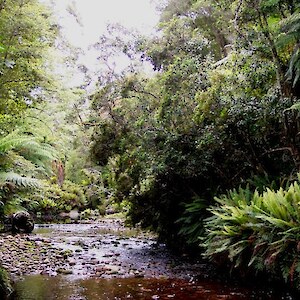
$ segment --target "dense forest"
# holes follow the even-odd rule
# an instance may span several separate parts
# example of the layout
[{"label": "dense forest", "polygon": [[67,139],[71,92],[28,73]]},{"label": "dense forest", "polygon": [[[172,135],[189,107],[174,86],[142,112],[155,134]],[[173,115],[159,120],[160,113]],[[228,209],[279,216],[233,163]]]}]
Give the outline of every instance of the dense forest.
[{"label": "dense forest", "polygon": [[[129,224],[142,226],[158,233],[160,239],[176,251],[192,253],[236,269],[243,274],[266,274],[300,288],[300,185],[299,181],[300,155],[300,3],[295,0],[185,0],[170,0],[160,7],[161,13],[156,35],[148,37],[112,25],[94,46],[104,67],[91,77],[86,67],[76,63],[77,52],[66,44],[50,11],[36,0],[0,0],[0,6],[0,202],[0,212],[2,219],[19,209],[27,210],[40,222],[67,221],[66,216],[75,211],[83,218],[114,212],[125,212]],[[60,63],[76,68],[85,78],[85,84],[69,88],[55,71],[57,58],[55,48],[65,49],[66,54]],[[108,61],[114,55],[125,55],[131,63],[121,71],[109,66]]]}]

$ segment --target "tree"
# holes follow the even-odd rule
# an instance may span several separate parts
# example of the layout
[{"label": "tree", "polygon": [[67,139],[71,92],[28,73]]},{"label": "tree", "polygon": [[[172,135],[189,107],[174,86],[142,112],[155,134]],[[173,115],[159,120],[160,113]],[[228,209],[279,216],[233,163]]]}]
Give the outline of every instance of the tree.
[{"label": "tree", "polygon": [[[39,119],[39,126],[30,127],[28,119],[29,114],[31,120],[38,120],[39,116],[33,110],[40,112],[39,104],[45,102],[46,91],[52,89],[55,84],[51,73],[52,69],[50,50],[54,43],[58,30],[57,26],[52,19],[51,12],[37,0],[0,1],[0,107],[0,177],[1,217],[6,213],[11,212],[11,206],[22,204],[21,193],[25,190],[40,186],[40,179],[51,175],[51,161],[57,157],[57,152],[48,140],[48,134],[40,126],[43,122]],[[39,134],[35,133],[40,130]]]},{"label": "tree", "polygon": [[[279,49],[283,49],[290,54],[289,66],[286,74],[288,79],[292,84],[293,92],[294,96],[299,98],[300,94],[299,89],[300,91],[300,49],[300,15],[299,11],[295,11],[295,12],[281,22],[281,29],[283,33],[278,36],[277,43]],[[292,55],[291,53],[292,48]]]},{"label": "tree", "polygon": [[51,19],[50,13],[36,0],[21,0],[13,1],[9,0],[7,1],[1,1],[0,20],[0,34],[1,38],[0,65],[0,119],[1,135],[11,130],[17,119],[23,111],[30,107],[34,107],[36,103],[40,101],[39,96],[39,90],[49,86],[51,79],[50,75],[46,73],[47,65],[45,61],[48,50],[53,43],[57,29]]},{"label": "tree", "polygon": [[[187,2],[169,1],[159,27],[160,33],[155,37],[138,39],[130,51],[153,65],[155,73],[148,77],[133,68],[128,72],[105,81],[93,97],[93,107],[96,113],[92,149],[95,160],[107,176],[106,186],[113,191],[116,201],[129,200],[131,204],[129,212],[132,221],[154,229],[170,243],[178,241],[178,232],[182,233],[184,239],[197,241],[196,235],[203,229],[199,224],[191,224],[190,220],[203,219],[204,206],[209,204],[216,193],[224,192],[228,189],[251,182],[253,186],[270,184],[294,176],[299,167],[298,117],[288,108],[296,101],[295,90],[285,76],[293,52],[283,50],[288,44],[281,48],[277,43],[281,35],[280,29],[298,9],[296,1],[290,1],[288,5],[280,1],[208,1],[200,0]],[[290,45],[292,50],[297,40],[293,38]]]},{"label": "tree", "polygon": [[[243,41],[248,49],[260,53],[262,55],[271,57],[276,69],[276,76],[278,88],[279,88],[283,97],[289,97],[291,94],[291,84],[286,81],[287,62],[291,57],[291,53],[289,50],[287,56],[285,52],[280,51],[276,44],[276,41],[281,34],[280,22],[283,23],[290,19],[292,15],[296,13],[299,8],[299,3],[296,1],[289,1],[285,2],[281,1],[249,1],[236,1],[235,17],[234,20],[236,29],[239,35],[238,37]],[[250,31],[249,29],[249,24],[254,25]],[[296,33],[297,29],[293,28],[293,35]],[[295,39],[294,43],[298,43]]]}]

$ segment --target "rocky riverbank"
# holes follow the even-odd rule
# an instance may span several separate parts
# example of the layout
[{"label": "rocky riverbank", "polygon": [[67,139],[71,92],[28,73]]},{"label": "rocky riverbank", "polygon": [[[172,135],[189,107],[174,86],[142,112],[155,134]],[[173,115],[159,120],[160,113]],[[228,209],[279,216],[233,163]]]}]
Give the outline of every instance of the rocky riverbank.
[{"label": "rocky riverbank", "polygon": [[[163,244],[159,244],[155,236],[137,229],[126,228],[122,220],[104,218],[88,224],[39,224],[31,234],[0,234],[0,263],[10,274],[15,283],[16,291],[16,299],[41,299],[31,293],[39,292],[30,286],[39,286],[42,294],[48,293],[50,298],[46,299],[112,299],[112,297],[101,298],[105,288],[113,295],[121,286],[126,295],[153,293],[168,293],[164,299],[169,299],[170,295],[177,294],[178,299],[198,299],[205,295],[211,294],[211,297],[229,297],[227,299],[273,299],[295,299],[286,294],[274,297],[274,292],[266,290],[256,291],[242,288],[238,285],[227,285],[225,280],[221,280],[215,269],[210,267],[208,263],[190,262],[183,257],[177,257],[172,255]],[[135,299],[149,299],[143,296]],[[80,294],[91,293],[85,297]],[[52,287],[56,287],[55,296]],[[103,284],[103,289],[97,288]],[[267,298],[260,298],[262,294]],[[66,285],[66,289],[61,287]],[[65,293],[63,297],[61,293]]]},{"label": "rocky riverbank", "polygon": [[5,269],[9,271],[14,281],[19,280],[22,276],[38,274],[53,276],[61,274],[81,278],[95,277],[99,278],[128,277],[161,277],[192,278],[197,272],[201,265],[184,264],[167,252],[165,246],[157,243],[154,236],[135,229],[126,228],[120,219],[102,219],[90,224],[67,224],[37,225],[32,234],[0,234],[0,262]]}]

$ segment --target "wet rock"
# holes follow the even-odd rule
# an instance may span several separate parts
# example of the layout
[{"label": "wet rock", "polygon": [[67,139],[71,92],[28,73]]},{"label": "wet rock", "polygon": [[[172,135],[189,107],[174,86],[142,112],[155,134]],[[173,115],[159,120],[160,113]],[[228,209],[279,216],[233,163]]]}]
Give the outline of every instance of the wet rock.
[{"label": "wet rock", "polygon": [[76,261],[74,260],[68,260],[68,264],[71,266],[72,266],[76,265]]},{"label": "wet rock", "polygon": [[99,266],[95,268],[95,272],[98,273],[104,273],[105,271],[105,267],[103,266]]},{"label": "wet rock", "polygon": [[114,275],[119,274],[120,270],[121,269],[117,266],[113,265],[107,265],[103,266],[99,266],[95,268],[96,275],[98,275],[98,276],[103,274],[110,275]]},{"label": "wet rock", "polygon": [[[19,273],[24,275],[33,274],[48,274],[53,277],[59,274],[69,275],[83,277],[101,277],[105,278],[124,277],[138,277],[169,276],[170,272],[174,272],[172,266],[177,265],[170,262],[170,258],[159,245],[155,249],[152,245],[156,242],[153,238],[149,238],[143,235],[139,236],[129,237],[126,231],[126,236],[123,236],[124,229],[121,223],[108,220],[103,220],[97,224],[63,225],[52,225],[45,231],[38,233],[38,229],[31,235],[24,234],[11,236],[12,235],[0,235],[0,263],[4,262],[8,269],[15,269],[14,278],[18,278]],[[178,273],[180,277],[180,269]]]},{"label": "wet rock", "polygon": [[99,261],[97,260],[93,260],[89,261],[90,266],[91,265],[95,265],[99,264]]},{"label": "wet rock", "polygon": [[74,272],[72,270],[63,268],[58,268],[57,271],[57,273],[67,275],[71,274]]},{"label": "wet rock", "polygon": [[77,220],[79,218],[79,214],[78,210],[74,210],[76,209],[72,210],[71,210],[69,214],[70,218],[73,220]]},{"label": "wet rock", "polygon": [[42,275],[50,275],[50,272],[47,270],[43,270],[39,273]]}]

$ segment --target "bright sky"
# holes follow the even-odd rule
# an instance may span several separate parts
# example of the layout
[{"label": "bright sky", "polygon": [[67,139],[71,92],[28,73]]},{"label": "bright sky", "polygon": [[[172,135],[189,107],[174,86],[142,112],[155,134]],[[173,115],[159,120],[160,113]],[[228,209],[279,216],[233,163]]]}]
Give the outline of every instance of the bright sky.
[{"label": "bright sky", "polygon": [[[150,34],[154,31],[154,27],[157,23],[159,18],[155,3],[159,0],[39,0],[42,2],[54,5],[56,18],[62,27],[63,33],[67,40],[73,45],[81,48],[86,53],[80,60],[91,68],[95,63],[96,56],[94,50],[88,50],[88,46],[97,42],[100,35],[104,33],[108,24],[113,23],[119,23],[127,28],[133,28],[138,30],[144,34]],[[67,11],[68,7],[73,9],[79,15],[79,19],[82,25],[81,27],[76,20],[77,19]]]},{"label": "bright sky", "polygon": [[[54,0],[58,13],[60,17],[60,21],[65,30],[66,36],[77,46],[85,46],[98,40],[99,35],[104,32],[108,23],[120,23],[129,28],[135,28],[139,29],[143,32],[149,34],[157,22],[158,20],[158,15],[155,9],[155,4],[150,0]],[[75,18],[66,12],[66,8],[71,5],[76,11],[79,14],[83,27],[81,27],[76,23]]]}]

